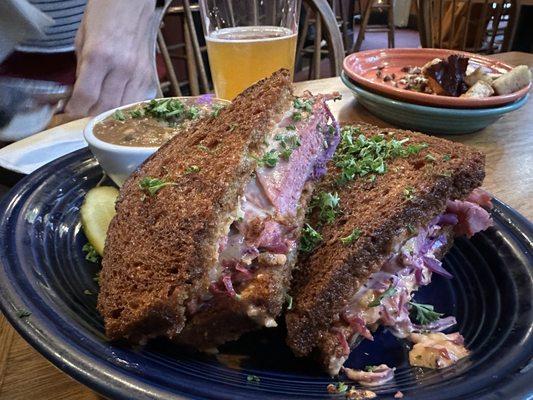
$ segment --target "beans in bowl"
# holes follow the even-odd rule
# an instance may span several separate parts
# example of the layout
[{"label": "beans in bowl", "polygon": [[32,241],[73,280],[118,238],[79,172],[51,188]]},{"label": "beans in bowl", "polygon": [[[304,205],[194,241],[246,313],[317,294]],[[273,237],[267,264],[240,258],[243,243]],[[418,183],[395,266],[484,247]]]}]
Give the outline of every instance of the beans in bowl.
[{"label": "beans in bowl", "polygon": [[129,108],[116,110],[113,114],[101,122],[97,123],[94,128],[94,135],[99,139],[108,143],[134,147],[158,147],[180,132],[185,130],[201,118],[209,115],[216,116],[229,102],[208,96],[199,97],[158,99],[136,105]]}]

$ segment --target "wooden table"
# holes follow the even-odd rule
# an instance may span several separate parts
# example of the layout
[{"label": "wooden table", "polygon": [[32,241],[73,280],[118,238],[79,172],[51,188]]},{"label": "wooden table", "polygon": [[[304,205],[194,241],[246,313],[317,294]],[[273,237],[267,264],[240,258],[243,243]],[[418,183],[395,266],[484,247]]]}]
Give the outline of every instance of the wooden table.
[{"label": "wooden table", "polygon": [[[496,196],[516,209],[531,220],[533,219],[533,155],[533,101],[530,100],[523,108],[505,116],[495,124],[482,131],[470,135],[446,137],[476,147],[485,152],[487,156],[487,175],[484,186]],[[85,400],[102,399],[98,395],[70,378],[54,367],[23,340],[10,326],[3,317],[0,317],[0,399],[19,400],[35,399],[42,400],[81,399]],[[332,105],[332,110],[341,122],[356,121],[360,120],[385,127],[390,126],[374,117],[358,104],[351,94],[342,84],[338,77],[309,82],[297,83],[297,91],[308,89],[316,93],[337,90],[343,94],[343,100]],[[493,57],[513,65],[524,64],[533,66],[533,54],[511,52]]]}]

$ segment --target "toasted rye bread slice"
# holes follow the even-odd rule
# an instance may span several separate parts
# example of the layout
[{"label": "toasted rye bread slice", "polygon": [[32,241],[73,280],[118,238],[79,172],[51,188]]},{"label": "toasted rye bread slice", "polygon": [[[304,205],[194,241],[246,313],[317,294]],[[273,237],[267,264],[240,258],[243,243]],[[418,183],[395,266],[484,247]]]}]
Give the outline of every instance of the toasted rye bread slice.
[{"label": "toasted rye bread slice", "polygon": [[[110,224],[103,258],[98,301],[98,309],[104,318],[107,336],[111,339],[128,338],[135,342],[143,342],[148,338],[162,335],[172,339],[183,328],[185,321],[185,304],[190,295],[209,286],[208,267],[214,265],[218,254],[217,240],[226,233],[238,203],[238,199],[256,166],[256,162],[250,155],[261,156],[265,149],[264,138],[292,102],[291,76],[287,70],[281,70],[247,89],[216,117],[211,117],[201,120],[182,135],[178,135],[163,146],[151,157],[124,183],[116,206],[117,214]],[[151,196],[140,189],[139,182],[145,177],[153,177],[172,183]]]},{"label": "toasted rye bread slice", "polygon": [[[484,176],[484,154],[461,144],[408,131],[380,128],[364,124],[358,124],[359,131],[368,137],[377,134],[391,134],[398,139],[409,138],[409,144],[425,143],[430,146],[414,155],[387,160],[388,171],[383,175],[378,175],[373,183],[364,178],[358,178],[342,186],[335,184],[340,172],[331,161],[328,175],[314,191],[338,192],[342,213],[330,224],[325,225],[321,230],[323,241],[311,254],[300,259],[293,275],[292,295],[294,308],[285,316],[288,332],[287,342],[297,356],[309,355],[326,335],[332,323],[346,303],[359,287],[367,281],[371,274],[379,270],[395,245],[403,242],[413,235],[409,233],[409,226],[426,226],[435,216],[444,211],[447,199],[463,199],[475,188],[481,186]],[[360,238],[349,245],[342,244],[340,239],[351,234],[357,227],[361,232]],[[410,199],[403,192],[408,186],[416,196]],[[428,153],[433,160],[427,158]]]}]

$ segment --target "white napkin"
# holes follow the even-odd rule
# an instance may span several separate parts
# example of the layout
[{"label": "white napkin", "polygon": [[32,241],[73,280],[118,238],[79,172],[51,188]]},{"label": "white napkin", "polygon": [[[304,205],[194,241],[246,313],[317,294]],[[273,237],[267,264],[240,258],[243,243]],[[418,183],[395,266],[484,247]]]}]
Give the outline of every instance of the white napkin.
[{"label": "white napkin", "polygon": [[87,146],[87,144],[83,137],[83,130],[90,118],[84,118],[61,125],[31,136],[0,149],[0,166],[13,171],[25,174],[31,173],[42,166],[64,155]]}]

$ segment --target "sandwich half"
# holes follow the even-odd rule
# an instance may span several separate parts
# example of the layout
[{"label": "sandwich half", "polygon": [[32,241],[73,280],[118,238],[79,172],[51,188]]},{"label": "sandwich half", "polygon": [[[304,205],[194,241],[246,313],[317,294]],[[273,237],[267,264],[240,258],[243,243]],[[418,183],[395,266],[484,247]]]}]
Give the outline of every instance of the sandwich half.
[{"label": "sandwich half", "polygon": [[484,179],[484,156],[479,152],[457,143],[408,131],[382,128],[362,124],[342,127],[340,145],[328,167],[328,175],[315,189],[307,224],[301,239],[302,252],[294,275],[292,291],[293,309],[287,313],[288,344],[297,356],[315,356],[330,375],[337,375],[350,352],[363,338],[373,340],[372,332],[384,325],[397,337],[406,338],[419,331],[440,331],[454,324],[454,318],[431,319],[418,324],[409,317],[413,293],[418,287],[429,284],[433,273],[451,277],[440,261],[458,234],[470,236],[491,226],[490,214],[481,206],[490,205],[490,197],[478,189]]},{"label": "sandwich half", "polygon": [[[285,301],[289,278],[295,261],[298,233],[304,216],[302,210],[315,181],[322,175],[339,139],[338,129],[325,103],[326,98],[307,94],[299,98],[293,96],[289,71],[281,70],[244,91],[229,106],[212,116],[199,121],[184,134],[171,139],[152,156],[125,182],[116,205],[117,214],[110,224],[103,257],[98,308],[104,319],[107,336],[112,339],[125,338],[136,343],[143,343],[149,338],[161,336],[206,349],[262,326],[276,326],[275,320]],[[226,319],[221,329],[221,315]]]}]

